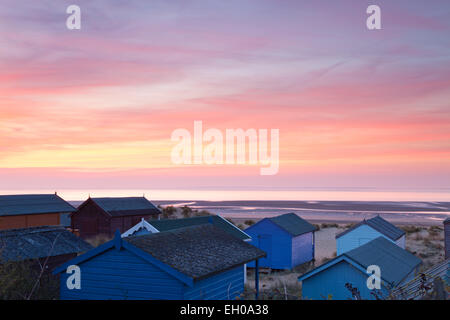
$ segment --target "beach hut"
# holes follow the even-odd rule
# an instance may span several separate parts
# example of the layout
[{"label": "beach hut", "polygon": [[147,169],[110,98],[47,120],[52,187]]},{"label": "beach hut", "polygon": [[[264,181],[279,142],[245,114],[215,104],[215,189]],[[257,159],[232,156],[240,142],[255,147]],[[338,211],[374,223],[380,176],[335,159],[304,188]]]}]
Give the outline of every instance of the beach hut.
[{"label": "beach hut", "polygon": [[35,267],[45,266],[45,270],[49,271],[61,264],[76,257],[80,253],[92,249],[92,246],[82,240],[61,226],[41,226],[37,227],[4,230],[0,231],[0,263],[11,262],[29,261],[36,262]]},{"label": "beach hut", "polygon": [[404,249],[405,247],[405,232],[379,216],[370,219],[366,219],[343,232],[337,235],[336,236],[337,255],[340,255],[381,236],[394,243]]},{"label": "beach hut", "polygon": [[[257,248],[232,236],[220,229],[210,224],[201,225],[144,235],[122,238],[118,231],[114,239],[70,261],[53,271],[61,276],[60,290],[62,299],[96,299],[100,300],[111,299],[128,299],[132,300],[145,299],[180,299],[184,300],[195,299],[235,299],[244,291],[244,283],[243,264],[264,257],[265,253]],[[72,265],[79,266],[80,288],[69,289],[67,283],[71,274],[67,274],[67,268]],[[255,285],[258,289],[258,277],[256,272]]]},{"label": "beach hut", "polygon": [[123,232],[135,225],[143,218],[148,219],[157,219],[161,213],[160,210],[144,197],[119,197],[117,198],[90,198],[84,202],[78,207],[77,211],[71,214],[71,225],[73,229],[78,229],[80,236],[84,239],[91,238],[99,235],[103,235],[107,237],[113,237],[116,230]]},{"label": "beach hut", "polygon": [[[317,228],[294,213],[289,213],[274,217],[263,219],[246,229],[245,232],[253,239],[249,242],[267,253],[266,258],[260,260],[260,266],[275,269],[291,269],[298,265],[308,262],[314,259],[314,233]],[[254,268],[254,263],[247,265]]]},{"label": "beach hut", "polygon": [[447,218],[444,222],[444,228],[445,246],[445,258],[448,259],[450,258],[450,218]]},{"label": "beach hut", "polygon": [[[304,299],[321,300],[330,298],[334,300],[340,300],[355,299],[357,293],[352,293],[351,289],[358,291],[361,299],[367,300],[376,299],[372,293],[376,292],[383,298],[387,297],[391,290],[401,285],[414,278],[418,271],[419,267],[422,263],[420,259],[383,237],[379,237],[365,244],[338,256],[330,261],[299,277],[299,279],[302,283],[302,295]],[[381,284],[380,289],[369,289],[367,284],[369,275],[367,268],[374,265],[379,267]]]},{"label": "beach hut", "polygon": [[71,226],[67,216],[76,210],[73,206],[61,198],[56,194],[37,194],[15,195],[0,195],[0,230],[24,228],[31,227],[51,225],[56,225]]},{"label": "beach hut", "polygon": [[[251,240],[250,236],[230,222],[218,215],[209,215],[205,216],[177,219],[171,219],[151,220],[147,221],[143,219],[137,224],[122,234],[122,237],[134,236],[139,235],[161,232],[192,226],[207,224],[211,224],[219,228],[233,236],[239,239],[247,242]],[[244,282],[247,283],[247,263],[244,266]]]},{"label": "beach hut", "polygon": [[192,226],[207,224],[211,224],[219,228],[233,236],[244,241],[250,241],[250,236],[230,222],[219,215],[209,215],[205,216],[177,219],[148,220],[143,219],[137,224],[122,234],[123,237],[146,234],[167,231]]}]

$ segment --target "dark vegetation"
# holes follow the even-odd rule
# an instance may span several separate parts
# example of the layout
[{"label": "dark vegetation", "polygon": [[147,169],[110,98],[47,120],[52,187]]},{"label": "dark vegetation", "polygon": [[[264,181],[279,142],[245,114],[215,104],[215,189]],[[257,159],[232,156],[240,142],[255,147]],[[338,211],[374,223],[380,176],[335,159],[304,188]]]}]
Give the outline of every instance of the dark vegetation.
[{"label": "dark vegetation", "polygon": [[8,262],[4,262],[0,261],[0,300],[53,300],[59,298],[59,277],[52,274],[46,268],[46,264],[41,261],[35,260],[28,260],[30,261]]},{"label": "dark vegetation", "polygon": [[193,209],[187,206],[184,206],[180,208],[177,208],[173,206],[167,206],[165,207],[159,207],[162,213],[162,218],[165,219],[187,218],[194,217],[213,215],[213,214],[206,210],[201,210]]}]

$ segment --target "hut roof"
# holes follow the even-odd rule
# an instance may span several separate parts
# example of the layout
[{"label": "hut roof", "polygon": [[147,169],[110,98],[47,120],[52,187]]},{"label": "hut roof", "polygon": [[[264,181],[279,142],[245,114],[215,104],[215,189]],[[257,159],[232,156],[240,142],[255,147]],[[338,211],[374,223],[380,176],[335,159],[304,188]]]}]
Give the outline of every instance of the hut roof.
[{"label": "hut roof", "polygon": [[78,253],[92,249],[93,247],[61,226],[40,226],[36,227],[4,230],[0,231],[0,260],[4,261],[20,261],[39,258],[44,258],[48,256],[55,256],[74,253]]},{"label": "hut roof", "polygon": [[158,215],[161,213],[160,210],[144,197],[116,197],[112,198],[90,198],[90,200],[94,201],[98,206],[108,214],[112,216],[142,215]]},{"label": "hut roof", "polygon": [[215,226],[208,224],[200,225],[146,235],[124,238],[124,240],[128,242],[166,264],[186,275],[194,279],[200,279],[211,275],[246,263],[266,256],[265,252],[235,237]]},{"label": "hut roof", "polygon": [[67,202],[55,194],[28,194],[26,195],[0,195],[0,216],[5,216],[29,214],[58,213],[65,213],[74,212],[76,209]]},{"label": "hut roof", "polygon": [[294,213],[289,213],[274,217],[268,219],[271,221],[294,237],[302,234],[311,232],[316,230],[316,227],[300,217]]},{"label": "hut roof", "polygon": [[379,266],[381,270],[381,277],[388,285],[396,286],[422,262],[422,261],[411,253],[405,250],[383,237],[379,237],[361,246],[347,252],[339,256],[319,267],[299,277],[300,281],[304,280],[317,273],[343,260],[345,260],[358,268],[365,273],[368,266],[373,265]]},{"label": "hut roof", "polygon": [[216,215],[207,215],[209,216],[194,217],[190,218],[178,219],[172,219],[150,220],[147,222],[150,224],[160,232],[166,231],[192,226],[206,224],[212,224],[217,227],[241,240],[246,240],[251,238],[250,236],[220,216]]},{"label": "hut roof", "polygon": [[382,271],[382,276],[387,282],[397,284],[416,267],[421,264],[421,260],[411,253],[388,240],[382,237],[379,237],[366,244],[344,253],[347,256],[358,263],[365,268],[371,265],[378,265]]},{"label": "hut roof", "polygon": [[402,237],[405,233],[404,231],[392,224],[386,220],[379,216],[370,219],[366,219],[350,228],[341,233],[336,235],[336,239],[350,232],[355,229],[364,224],[369,226],[391,239],[395,241]]}]

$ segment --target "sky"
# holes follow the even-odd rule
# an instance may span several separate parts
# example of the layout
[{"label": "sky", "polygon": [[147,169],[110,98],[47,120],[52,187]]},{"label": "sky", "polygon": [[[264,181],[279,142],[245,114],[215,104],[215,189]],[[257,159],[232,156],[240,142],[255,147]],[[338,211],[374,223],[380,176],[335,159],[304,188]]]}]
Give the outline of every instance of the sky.
[{"label": "sky", "polygon": [[[213,0],[89,1],[79,0],[61,1],[1,0],[0,10],[0,190],[124,189],[249,190],[393,190],[450,191],[450,2],[446,0],[425,1],[345,0],[337,1]],[[279,129],[279,169],[276,175],[260,176],[260,165],[242,165],[174,164],[170,156],[176,143],[170,139],[174,130],[184,128],[193,133],[193,121],[202,121],[204,129]],[[366,8],[372,4],[380,5],[382,30],[368,30]],[[68,30],[66,9],[71,3],[81,7],[81,30]]]}]

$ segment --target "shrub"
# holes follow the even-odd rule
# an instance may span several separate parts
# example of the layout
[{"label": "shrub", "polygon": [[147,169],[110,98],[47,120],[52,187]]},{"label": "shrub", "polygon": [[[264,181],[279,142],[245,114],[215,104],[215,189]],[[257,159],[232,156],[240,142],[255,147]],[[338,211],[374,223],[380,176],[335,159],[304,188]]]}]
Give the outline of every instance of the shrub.
[{"label": "shrub", "polygon": [[195,216],[208,216],[212,215],[209,211],[205,210],[200,210],[202,211],[195,211]]},{"label": "shrub", "polygon": [[256,223],[254,222],[256,221],[251,220],[245,220],[244,224],[249,225],[247,226],[251,226]]},{"label": "shrub", "polygon": [[400,228],[407,234],[417,233],[421,231],[421,228],[414,226],[404,226]]},{"label": "shrub", "polygon": [[111,240],[113,238],[103,234],[100,234],[88,239],[85,240],[94,247],[97,247]]},{"label": "shrub", "polygon": [[33,261],[7,262],[0,264],[0,300],[51,300],[59,298],[59,277],[48,272],[41,273],[41,267],[38,261],[31,260]]},{"label": "shrub", "polygon": [[226,218],[227,221],[236,226],[236,225],[232,219],[228,218]]},{"label": "shrub", "polygon": [[321,226],[321,228],[338,228],[339,226],[338,224],[334,223],[322,223]]},{"label": "shrub", "polygon": [[175,207],[171,206],[167,206],[162,209],[162,214],[163,218],[169,218],[175,214],[177,210],[176,209]]},{"label": "shrub", "polygon": [[184,218],[189,218],[193,212],[193,211],[190,207],[186,206],[184,206],[181,208],[181,212]]},{"label": "shrub", "polygon": [[420,241],[424,239],[423,236],[422,236],[419,234],[417,234],[414,239],[418,241]]},{"label": "shrub", "polygon": [[435,237],[439,236],[439,235],[442,230],[441,228],[440,230],[440,228],[436,226],[433,226],[428,229],[428,233],[431,237]]}]

